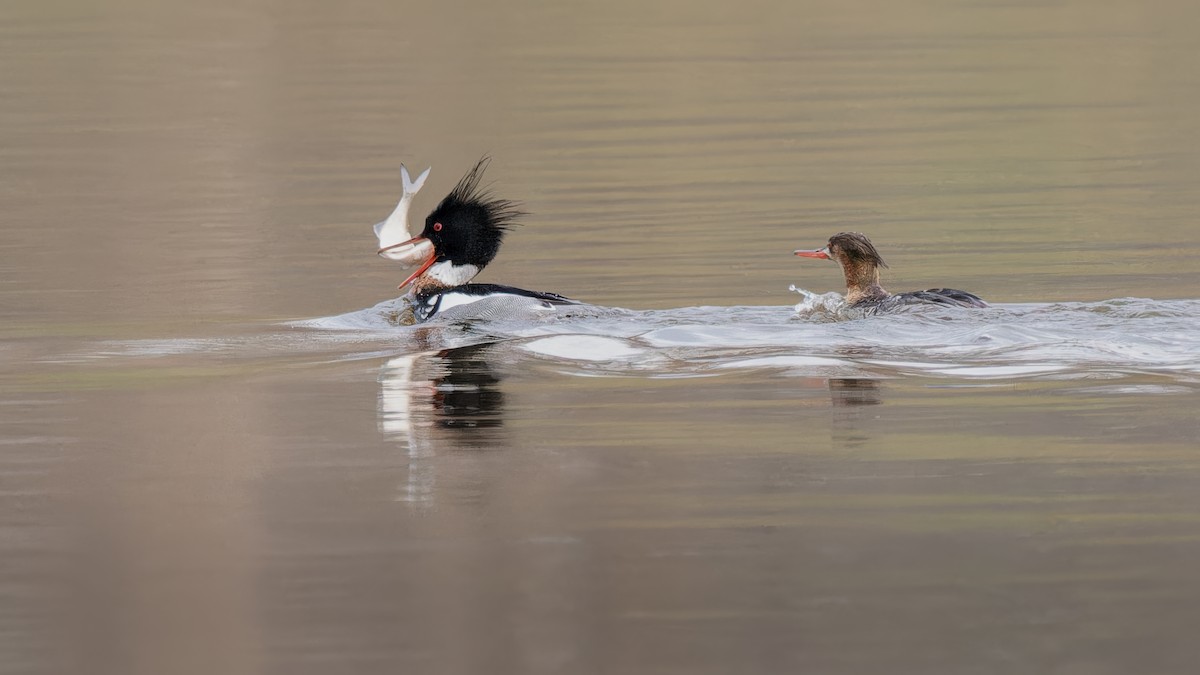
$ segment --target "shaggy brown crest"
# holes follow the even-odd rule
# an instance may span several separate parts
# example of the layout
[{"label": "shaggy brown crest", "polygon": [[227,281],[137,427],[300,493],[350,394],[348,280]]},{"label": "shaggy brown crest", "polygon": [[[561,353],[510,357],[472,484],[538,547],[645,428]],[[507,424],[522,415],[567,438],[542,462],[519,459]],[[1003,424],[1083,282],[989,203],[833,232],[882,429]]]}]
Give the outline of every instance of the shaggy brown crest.
[{"label": "shaggy brown crest", "polygon": [[866,236],[861,233],[853,232],[842,232],[831,237],[828,243],[830,252],[837,257],[844,257],[848,262],[855,263],[865,262],[880,267],[888,267],[874,246]]}]

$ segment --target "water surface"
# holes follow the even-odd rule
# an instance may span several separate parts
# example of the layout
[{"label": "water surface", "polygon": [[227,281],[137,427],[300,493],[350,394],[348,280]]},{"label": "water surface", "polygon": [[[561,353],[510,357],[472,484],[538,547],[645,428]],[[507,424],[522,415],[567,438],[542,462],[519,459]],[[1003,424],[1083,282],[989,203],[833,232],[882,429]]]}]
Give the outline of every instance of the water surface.
[{"label": "water surface", "polygon": [[[1120,7],[958,3],[606,3],[594,5],[339,2],[335,5],[214,2],[188,7],[122,0],[109,3],[6,3],[0,10],[0,671],[16,673],[726,673],[731,672],[1192,673],[1200,596],[1193,565],[1200,550],[1200,227],[1197,18],[1189,3],[1167,0]],[[371,230],[400,196],[399,162],[434,169],[414,208],[423,215],[483,153],[496,191],[530,211],[481,280],[559,292],[611,310],[561,320],[393,327],[384,319],[403,271],[375,256]],[[891,265],[883,280],[894,291],[949,285],[978,293],[994,304],[982,312],[935,310],[842,322],[829,314],[841,282],[835,266],[789,256],[842,230],[867,231]]]}]

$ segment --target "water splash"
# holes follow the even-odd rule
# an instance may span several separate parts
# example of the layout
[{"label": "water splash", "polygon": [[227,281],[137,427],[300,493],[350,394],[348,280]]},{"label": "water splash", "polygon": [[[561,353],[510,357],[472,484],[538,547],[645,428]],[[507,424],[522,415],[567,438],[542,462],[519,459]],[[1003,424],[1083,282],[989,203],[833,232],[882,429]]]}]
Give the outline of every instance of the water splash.
[{"label": "water splash", "polygon": [[802,300],[792,309],[797,317],[806,319],[832,321],[845,318],[845,302],[843,296],[835,292],[817,294],[791,284],[787,290],[801,294]]}]

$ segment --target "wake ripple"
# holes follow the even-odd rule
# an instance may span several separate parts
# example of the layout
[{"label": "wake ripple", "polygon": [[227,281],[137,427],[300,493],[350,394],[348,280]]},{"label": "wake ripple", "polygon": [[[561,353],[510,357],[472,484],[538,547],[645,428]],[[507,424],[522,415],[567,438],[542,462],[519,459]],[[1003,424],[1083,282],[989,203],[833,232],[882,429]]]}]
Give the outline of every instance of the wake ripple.
[{"label": "wake ripple", "polygon": [[923,376],[962,379],[1112,379],[1138,374],[1162,375],[1182,383],[1200,383],[1200,301],[1123,298],[1094,303],[1002,304],[983,310],[918,305],[898,313],[841,321],[828,297],[809,294],[798,307],[702,307],[640,312],[621,316],[556,322],[513,329],[506,337],[513,349],[553,361],[561,370],[592,374],[671,376],[702,376],[737,369],[769,369],[797,375],[863,377]]},{"label": "wake ripple", "polygon": [[362,359],[486,345],[497,358],[546,366],[563,373],[592,376],[705,377],[746,370],[766,370],[785,375],[832,377],[923,377],[955,380],[1068,379],[1112,380],[1147,375],[1165,379],[1165,384],[1129,383],[1139,391],[1173,394],[1200,386],[1200,300],[1160,300],[1123,298],[1087,303],[995,304],[985,310],[916,305],[891,314],[849,319],[841,313],[839,294],[819,295],[796,289],[803,299],[795,306],[692,307],[639,311],[587,306],[534,322],[474,321],[404,327],[393,325],[399,305],[395,300],[346,314],[290,323],[283,331],[236,338],[109,342],[82,358],[146,357],[187,354],[242,358]]}]

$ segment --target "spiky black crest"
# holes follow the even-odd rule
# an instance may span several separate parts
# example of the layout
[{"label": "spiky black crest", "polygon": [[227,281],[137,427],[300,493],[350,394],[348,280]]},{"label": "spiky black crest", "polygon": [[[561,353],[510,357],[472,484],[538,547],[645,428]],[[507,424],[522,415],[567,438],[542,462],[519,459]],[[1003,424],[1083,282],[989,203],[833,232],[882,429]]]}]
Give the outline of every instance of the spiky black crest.
[{"label": "spiky black crest", "polygon": [[839,251],[848,260],[854,262],[867,262],[877,266],[887,268],[888,266],[868,238],[861,233],[853,232],[842,232],[831,237],[829,241],[829,247],[831,251]]},{"label": "spiky black crest", "polygon": [[485,156],[461,179],[455,187],[426,218],[425,228],[421,235],[432,242],[439,259],[458,265],[472,265],[481,270],[496,256],[504,234],[512,227],[516,218],[523,215],[515,202],[493,197],[487,189],[479,187],[483,173],[491,159]]},{"label": "spiky black crest", "polygon": [[483,174],[492,159],[485,156],[463,177],[449,194],[444,198],[427,218],[427,225],[437,221],[470,220],[478,224],[482,229],[494,231],[498,237],[509,230],[515,224],[515,220],[524,214],[516,202],[504,199],[494,198],[488,190],[480,187]]}]

